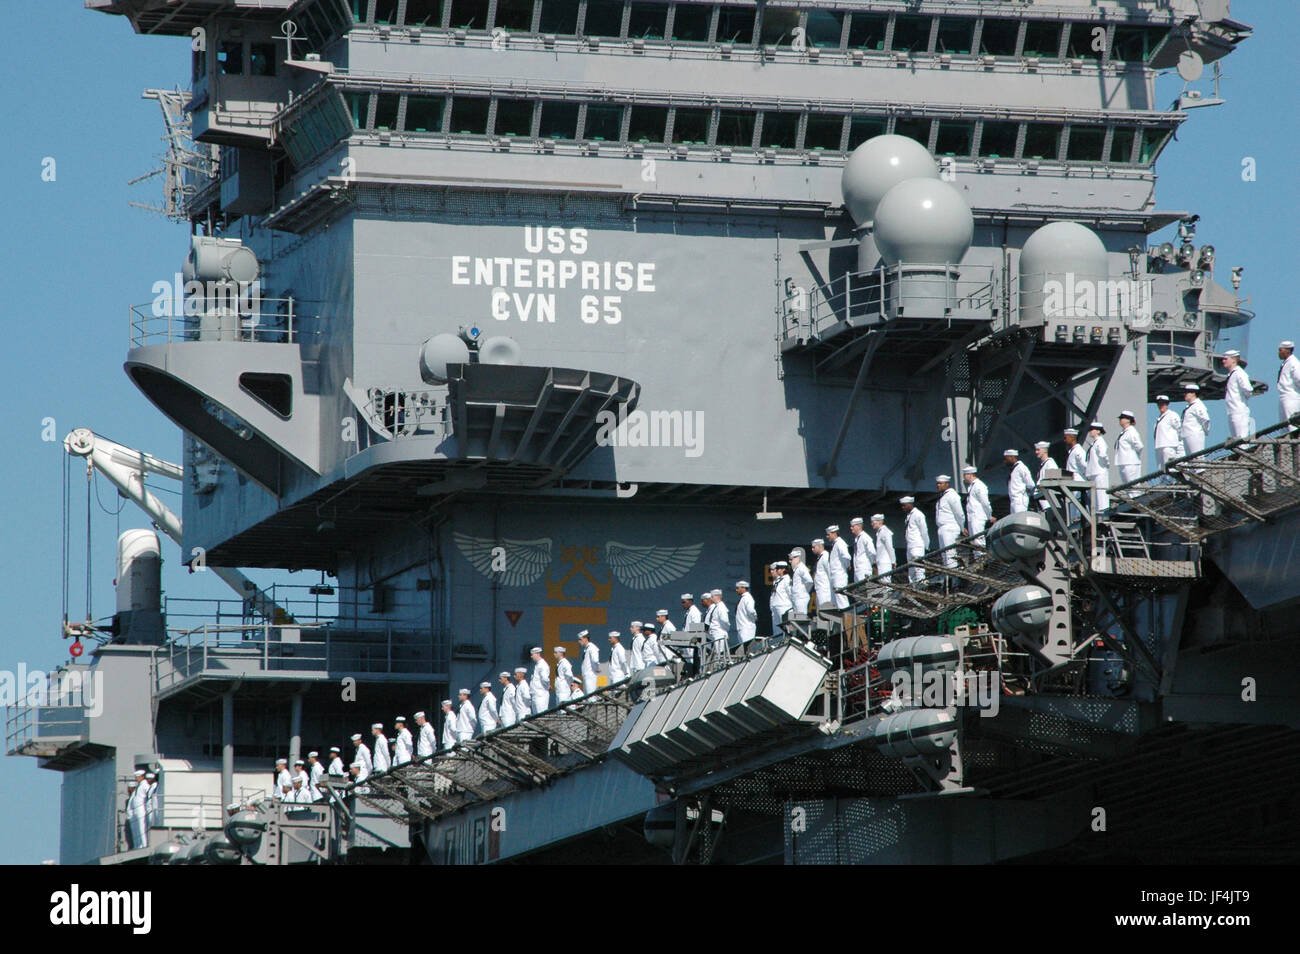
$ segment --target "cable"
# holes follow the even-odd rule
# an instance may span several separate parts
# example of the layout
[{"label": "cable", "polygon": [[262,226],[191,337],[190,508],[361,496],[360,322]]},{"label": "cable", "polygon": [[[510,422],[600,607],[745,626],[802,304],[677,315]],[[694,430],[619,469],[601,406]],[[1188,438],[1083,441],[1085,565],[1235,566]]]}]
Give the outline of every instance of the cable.
[{"label": "cable", "polygon": [[86,498],[86,580],[85,593],[86,619],[90,620],[92,616],[91,590],[92,586],[92,538],[91,503],[93,468],[88,466]]},{"label": "cable", "polygon": [[70,477],[71,457],[65,453],[64,457],[62,499],[62,618],[65,625],[68,620],[68,616],[70,596]]},{"label": "cable", "polygon": [[101,510],[107,514],[117,516],[121,514],[127,501],[126,498],[119,494],[120,499],[119,508],[115,511],[111,511],[103,505],[98,488],[98,473],[95,476],[95,499]]}]

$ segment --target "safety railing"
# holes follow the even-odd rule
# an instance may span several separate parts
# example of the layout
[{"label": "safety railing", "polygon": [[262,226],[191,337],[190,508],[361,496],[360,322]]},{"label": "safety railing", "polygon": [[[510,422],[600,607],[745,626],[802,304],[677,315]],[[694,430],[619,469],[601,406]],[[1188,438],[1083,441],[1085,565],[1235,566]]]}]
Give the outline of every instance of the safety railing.
[{"label": "safety railing", "polygon": [[[452,432],[452,423],[446,393],[430,390],[401,390],[375,387],[367,390],[365,403],[359,408],[374,434],[385,440],[422,435],[449,437]],[[372,442],[372,433],[358,434],[358,450],[364,450]]]},{"label": "safety railing", "polygon": [[[272,584],[261,590],[267,601],[284,610],[294,622],[305,624],[336,622],[340,614],[340,601],[337,588],[332,585]],[[163,614],[178,629],[189,629],[206,623],[218,626],[244,626],[255,619],[248,601],[237,598],[186,598],[164,597]]]},{"label": "safety railing", "polygon": [[[129,796],[127,784],[131,779],[119,778],[118,785],[116,819],[116,850],[120,852],[160,844],[180,833],[220,830],[224,825],[227,817],[226,807],[219,796],[207,795],[167,795],[161,792],[154,798],[144,818],[145,842],[137,844],[139,833],[131,824],[131,818],[126,803]],[[242,805],[266,796],[266,790],[241,787],[235,795]]]},{"label": "safety railing", "polygon": [[175,342],[216,341],[231,342],[294,343],[303,339],[303,318],[316,319],[319,315],[302,315],[294,298],[265,298],[232,282],[215,282],[204,285],[203,294],[163,295],[151,302],[130,306],[130,348]]},{"label": "safety railing", "polygon": [[5,740],[7,754],[51,757],[68,745],[87,741],[89,737],[89,719],[94,713],[100,684],[94,680],[91,671],[83,667],[74,667],[45,674],[39,683],[6,708]]}]

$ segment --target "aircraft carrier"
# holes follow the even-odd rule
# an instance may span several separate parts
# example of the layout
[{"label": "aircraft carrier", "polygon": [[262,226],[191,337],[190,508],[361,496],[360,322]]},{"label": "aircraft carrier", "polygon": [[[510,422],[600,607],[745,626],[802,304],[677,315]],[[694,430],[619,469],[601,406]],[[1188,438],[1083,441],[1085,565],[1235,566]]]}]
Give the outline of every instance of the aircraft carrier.
[{"label": "aircraft carrier", "polygon": [[[1064,462],[1063,432],[1132,411],[1148,446],[1147,403],[1192,383],[1221,415],[1223,351],[1247,352],[1250,310],[1190,211],[1155,200],[1156,164],[1183,122],[1219,102],[1220,61],[1251,35],[1223,0],[705,0],[85,0],[109,28],[189,40],[191,74],[172,90],[151,90],[168,133],[166,212],[190,232],[131,309],[125,373],[185,438],[179,465],[103,439],[91,414],[66,440],[71,479],[99,472],[137,503],[194,570],[222,574],[235,599],[206,608],[159,596],[159,563],[178,554],[150,528],[122,535],[112,620],[63,620],[74,658],[8,713],[7,751],[62,774],[62,863],[915,863],[1297,860],[1296,761],[1300,748],[1293,553],[1300,514],[1295,438],[1258,381],[1254,433],[1158,466],[1150,445],[1138,480],[1111,479],[1110,508],[1098,507],[1094,484],[1032,461],[1037,440]],[[605,634],[667,607],[692,666],[659,664],[503,728],[295,806],[271,801],[272,766],[439,702],[563,645],[577,667],[579,631],[590,630],[609,665]],[[771,565],[833,525],[879,512],[896,535],[899,567],[840,587],[849,607],[803,606],[770,623]],[[935,478],[973,464],[989,486],[996,522],[985,532],[905,559],[900,497],[912,495],[933,526]],[[747,652],[719,653],[682,619],[680,593],[732,588],[751,580],[759,631]],[[1018,449],[1040,478],[1030,511],[1008,516],[1004,449]],[[127,788],[138,769],[158,777],[146,845],[130,835]],[[296,592],[256,588],[238,568],[304,571],[315,583]],[[160,479],[183,485],[183,524],[147,487]],[[1156,76],[1176,69],[1184,84],[1174,104],[1156,102]]]}]

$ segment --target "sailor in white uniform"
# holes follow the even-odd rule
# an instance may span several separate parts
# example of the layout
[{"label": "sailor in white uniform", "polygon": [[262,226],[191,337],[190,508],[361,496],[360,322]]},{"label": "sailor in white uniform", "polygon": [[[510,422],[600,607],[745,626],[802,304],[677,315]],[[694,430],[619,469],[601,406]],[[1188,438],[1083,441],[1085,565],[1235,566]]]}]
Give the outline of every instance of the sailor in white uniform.
[{"label": "sailor in white uniform", "polygon": [[361,761],[365,769],[366,777],[373,773],[373,761],[369,747],[363,742],[361,734],[355,733],[349,738],[354,746],[354,761]]},{"label": "sailor in white uniform", "polygon": [[838,591],[850,582],[850,577],[853,567],[853,560],[847,545],[840,535],[838,525],[831,525],[826,528],[825,537],[829,551],[830,559],[828,567],[831,587],[834,594],[834,604],[837,609],[847,609],[849,604],[848,597]]},{"label": "sailor in white uniform", "polygon": [[1086,479],[1086,455],[1083,447],[1078,438],[1078,429],[1071,427],[1063,430],[1063,437],[1067,450],[1065,470],[1076,478],[1081,480]]},{"label": "sailor in white uniform", "polygon": [[753,596],[749,591],[749,580],[739,580],[735,585],[735,589],[739,597],[735,615],[736,631],[740,648],[743,654],[747,649],[747,644],[755,638],[757,614]]},{"label": "sailor in white uniform", "polygon": [[[292,786],[292,777],[288,769],[287,759],[276,759],[275,767],[276,779],[273,797],[278,800],[286,798]],[[143,771],[140,778],[143,779]]]},{"label": "sailor in white uniform", "polygon": [[[144,770],[135,770],[133,782],[128,783],[128,794],[126,810],[126,823],[130,846],[134,849],[146,847],[148,843],[147,811],[146,806],[148,787]],[[275,797],[281,799],[280,788],[277,783]],[[277,768],[281,765],[278,761]]]},{"label": "sailor in white uniform", "polygon": [[489,681],[480,682],[481,701],[478,710],[478,720],[481,733],[485,735],[499,727],[500,723],[498,712],[498,704]]},{"label": "sailor in white uniform", "polygon": [[668,637],[677,632],[677,628],[669,618],[667,609],[658,609],[656,613],[659,634],[656,640],[656,646],[664,662],[674,660],[678,657],[677,652],[669,647],[664,641]]},{"label": "sailor in white uniform", "polygon": [[[366,762],[357,758],[349,765],[351,781],[355,786],[360,786],[371,774]],[[356,791],[363,794],[368,793],[369,787],[357,787]]]},{"label": "sailor in white uniform", "polygon": [[148,788],[146,794],[146,826],[150,828],[162,825],[160,810],[159,786],[156,774],[152,772],[147,772],[145,778]]},{"label": "sailor in white uniform", "polygon": [[405,716],[398,716],[395,720],[395,730],[396,734],[393,744],[393,758],[392,763],[394,767],[408,763],[412,760],[413,748],[413,738],[411,732],[407,729]]},{"label": "sailor in white uniform", "polygon": [[451,750],[459,740],[457,730],[458,718],[451,700],[443,700],[441,704],[443,715],[443,725],[441,735],[441,747],[445,750]]},{"label": "sailor in white uniform", "polygon": [[877,574],[884,574],[890,572],[894,567],[895,555],[892,531],[884,524],[884,514],[877,513],[872,515],[870,519],[875,536],[876,570]]},{"label": "sailor in white uniform", "polygon": [[808,612],[811,594],[814,588],[814,582],[813,577],[805,562],[803,548],[796,547],[789,552],[788,557],[790,567],[791,595],[794,611],[798,614],[804,614]]},{"label": "sailor in white uniform", "polygon": [[498,717],[502,726],[507,727],[514,725],[517,721],[517,714],[515,706],[515,687],[508,672],[501,672],[498,676],[498,681],[502,688],[502,694],[498,706]]},{"label": "sailor in white uniform", "polygon": [[665,651],[659,641],[659,637],[654,623],[644,623],[643,628],[646,638],[644,651],[647,665],[651,665],[665,662],[667,658]]},{"label": "sailor in white uniform", "polygon": [[722,597],[722,590],[715,589],[710,592],[711,603],[705,617],[706,627],[712,642],[712,647],[715,654],[724,655],[728,654],[731,625],[730,613]]},{"label": "sailor in white uniform", "polygon": [[335,746],[330,748],[330,764],[326,773],[333,778],[342,778],[347,774],[341,758],[341,751],[339,747]]},{"label": "sailor in white uniform", "polygon": [[310,764],[309,775],[309,790],[313,801],[318,801],[325,797],[320,785],[325,773],[325,768],[320,760],[318,751],[312,751],[307,755]]},{"label": "sailor in white uniform", "polygon": [[1029,469],[1020,459],[1019,450],[1012,448],[1004,450],[1004,461],[1010,469],[1007,486],[1010,500],[1010,513],[1026,512],[1029,508],[1029,501],[1035,485]]},{"label": "sailor in white uniform", "polygon": [[[905,545],[905,555],[908,562],[918,559],[926,553],[930,545],[930,538],[927,524],[924,515],[915,505],[915,498],[909,495],[899,498],[905,517],[904,541]],[[908,568],[909,581],[914,584],[923,581],[926,575],[924,568],[914,566]]]},{"label": "sailor in white uniform", "polygon": [[608,640],[611,647],[611,655],[609,667],[609,675],[611,684],[615,684],[625,680],[630,676],[626,650],[621,644],[621,634],[617,631],[609,631]]},{"label": "sailor in white uniform", "polygon": [[1158,415],[1153,428],[1153,446],[1155,451],[1157,467],[1163,470],[1170,462],[1184,455],[1181,433],[1181,417],[1170,408],[1170,398],[1166,395],[1160,394],[1155,399]]},{"label": "sailor in white uniform", "polygon": [[1115,441],[1114,450],[1114,460],[1119,472],[1121,483],[1126,484],[1138,479],[1142,474],[1142,454],[1144,447],[1138,430],[1135,426],[1135,415],[1130,411],[1125,410],[1119,414],[1120,432]]},{"label": "sailor in white uniform", "polygon": [[966,487],[966,528],[971,537],[975,538],[986,530],[992,518],[992,510],[987,486],[983,480],[978,477],[978,469],[973,466],[965,466],[963,470],[963,480]]},{"label": "sailor in white uniform", "polygon": [[[1036,480],[1040,484],[1050,471],[1060,471],[1060,467],[1050,455],[1050,442],[1040,441],[1035,443],[1035,454],[1040,462]],[[1051,506],[1045,498],[1040,498],[1039,502],[1042,509],[1047,509]]]},{"label": "sailor in white uniform", "polygon": [[521,721],[533,714],[531,688],[528,683],[528,671],[526,667],[519,666],[514,670],[515,684],[515,690],[514,699],[516,715],[516,722]]},{"label": "sailor in white uniform", "polygon": [[575,702],[585,695],[584,684],[580,678],[575,677],[572,681],[569,702]]},{"label": "sailor in white uniform", "polygon": [[690,624],[702,622],[702,617],[701,610],[695,604],[691,593],[682,594],[681,603],[685,613],[683,629],[689,628]]},{"label": "sailor in white uniform", "polygon": [[1229,350],[1222,356],[1222,365],[1228,373],[1225,395],[1225,405],[1228,415],[1231,437],[1244,438],[1254,433],[1255,427],[1247,402],[1253,395],[1253,387],[1245,370],[1245,361],[1237,350]]},{"label": "sailor in white uniform", "polygon": [[372,765],[374,773],[387,772],[391,765],[391,759],[389,742],[384,734],[382,723],[373,723],[371,728],[374,739],[373,746]]},{"label": "sailor in white uniform", "polygon": [[545,711],[551,707],[550,699],[551,691],[551,675],[549,663],[544,659],[542,646],[535,646],[529,651],[534,664],[530,684],[533,710],[535,714]]},{"label": "sailor in white uniform", "polygon": [[1092,421],[1089,426],[1089,434],[1090,442],[1086,451],[1085,478],[1094,484],[1096,501],[1095,512],[1099,513],[1109,508],[1110,464],[1109,450],[1105,437],[1105,426],[1099,421]]},{"label": "sailor in white uniform", "polygon": [[571,694],[571,686],[573,679],[573,672],[572,665],[567,658],[567,649],[563,646],[557,646],[552,650],[556,660],[555,677],[555,692],[557,704],[567,702]]},{"label": "sailor in white uniform", "polygon": [[[789,564],[785,561],[778,561],[772,564],[771,569],[773,576],[773,589],[769,601],[769,606],[772,624],[772,635],[777,636],[783,633],[782,625],[786,614],[794,607],[791,591],[791,582],[788,574]],[[746,648],[742,645],[742,651]]]},{"label": "sailor in white uniform", "polygon": [[[946,548],[957,542],[961,534],[965,516],[958,493],[952,488],[950,475],[941,474],[936,476],[936,488],[940,496],[936,503],[935,518],[940,548]],[[945,567],[956,567],[958,562],[957,551],[945,549],[940,556]]]},{"label": "sailor in white uniform", "polygon": [[471,694],[468,688],[458,689],[458,711],[456,729],[458,741],[467,741],[473,739],[478,729],[478,721],[474,706],[470,699]]},{"label": "sailor in white uniform", "polygon": [[299,759],[294,764],[293,780],[297,781],[300,777],[305,786],[309,784],[309,777],[306,771],[306,761]]},{"label": "sailor in white uniform", "polygon": [[834,595],[830,580],[830,568],[831,554],[826,550],[823,538],[818,538],[811,542],[812,554],[816,561],[813,574],[814,588],[818,611],[832,609],[834,603]]},{"label": "sailor in white uniform", "polygon": [[1209,412],[1204,403],[1199,397],[1199,385],[1187,383],[1184,387],[1184,398],[1187,406],[1182,416],[1181,435],[1185,455],[1199,454],[1206,446],[1211,425]]},{"label": "sailor in white uniform", "polygon": [[418,727],[418,733],[416,739],[415,758],[422,759],[431,756],[437,748],[436,734],[433,726],[428,720],[424,711],[417,711],[414,717]]},{"label": "sailor in white uniform", "polygon": [[638,672],[648,664],[645,651],[646,645],[646,638],[642,626],[642,621],[634,620],[629,623],[629,632],[631,641],[629,655],[629,664],[631,672]]},{"label": "sailor in white uniform", "polygon": [[584,694],[595,692],[598,686],[598,679],[600,668],[599,648],[590,638],[589,631],[583,630],[578,635],[578,639],[582,652],[580,668]]},{"label": "sailor in white uniform", "polygon": [[[311,799],[309,791],[305,785],[303,776],[294,776],[292,780],[291,791],[284,800],[287,803],[298,805],[310,803]],[[292,809],[295,811],[300,811],[303,809]]]},{"label": "sailor in white uniform", "polygon": [[850,529],[853,540],[852,555],[853,581],[856,582],[871,576],[874,572],[876,556],[874,542],[870,534],[865,531],[864,523],[861,517],[853,517],[850,522]]},{"label": "sailor in white uniform", "polygon": [[[1295,344],[1290,340],[1283,340],[1278,347],[1278,357],[1282,362],[1279,372],[1277,389],[1278,393],[1280,420],[1285,421],[1300,413],[1300,359],[1294,354]],[[1293,425],[1291,431],[1297,430]]]}]

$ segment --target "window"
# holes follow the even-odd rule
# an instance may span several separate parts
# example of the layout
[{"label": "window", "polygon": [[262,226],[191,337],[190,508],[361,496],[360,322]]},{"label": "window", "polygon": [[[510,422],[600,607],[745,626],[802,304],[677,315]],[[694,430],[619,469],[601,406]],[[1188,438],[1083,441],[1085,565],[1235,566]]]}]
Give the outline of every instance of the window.
[{"label": "window", "polygon": [[938,122],[939,128],[936,139],[935,154],[943,156],[965,157],[971,154],[973,146],[974,122],[946,121]]},{"label": "window", "polygon": [[542,33],[556,35],[576,35],[577,29],[578,3],[574,0],[542,0],[542,11],[539,28]]},{"label": "window", "polygon": [[622,0],[588,0],[586,16],[583,33],[587,36],[604,37],[620,37],[622,33],[622,18],[624,5]]},{"label": "window", "polygon": [[426,27],[437,27],[442,24],[443,0],[407,0],[405,26]]},{"label": "window", "polygon": [[632,142],[664,143],[668,111],[667,107],[658,106],[634,105],[631,109],[627,139]]},{"label": "window", "polygon": [[407,102],[407,110],[405,120],[405,128],[406,132],[431,133],[441,132],[444,103],[444,97],[435,97],[409,96]]},{"label": "window", "polygon": [[760,137],[760,146],[773,148],[792,149],[797,148],[799,113],[786,111],[764,111]]},{"label": "window", "polygon": [[494,134],[500,136],[527,137],[531,135],[532,126],[533,104],[532,100],[506,99],[498,99],[496,117],[494,127]]},{"label": "window", "polygon": [[668,7],[668,3],[650,2],[632,2],[628,30],[628,38],[663,39],[665,35]]},{"label": "window", "polygon": [[489,4],[489,0],[453,0],[450,18],[450,26],[463,29],[483,30],[487,29],[487,19]]},{"label": "window", "polygon": [[1168,131],[1157,129],[1143,129],[1141,133],[1141,143],[1138,161],[1143,164],[1149,164],[1153,162],[1163,147],[1169,135]]},{"label": "window", "polygon": [[1029,21],[1026,25],[1024,44],[1022,56],[1029,57],[1059,57],[1061,25],[1053,23]]},{"label": "window", "polygon": [[821,10],[814,9],[807,12],[806,31],[806,41],[811,46],[826,48],[840,48],[845,14],[839,11]]},{"label": "window", "polygon": [[946,17],[940,20],[936,40],[935,53],[970,54],[974,23],[974,19]]},{"label": "window", "polygon": [[250,48],[250,75],[262,77],[274,77],[276,73],[276,46],[272,43],[251,43]]},{"label": "window", "polygon": [[880,51],[884,51],[888,20],[887,16],[854,12],[851,18],[848,42],[848,48]]},{"label": "window", "polygon": [[584,135],[586,139],[602,141],[616,141],[620,139],[621,131],[622,107],[606,105],[589,105],[587,108]]},{"label": "window", "polygon": [[892,51],[900,52],[924,53],[928,50],[931,19],[926,17],[908,16],[899,16],[896,18],[892,46]]},{"label": "window", "polygon": [[986,121],[983,125],[980,144],[980,155],[993,158],[1014,158],[1019,128],[1019,123]]},{"label": "window", "polygon": [[718,12],[717,42],[747,45],[752,43],[756,15],[755,10],[732,6],[720,6]]},{"label": "window", "polygon": [[1127,62],[1147,62],[1166,34],[1166,28],[1137,26],[1117,26],[1112,45],[1112,59]]},{"label": "window", "polygon": [[344,97],[354,128],[361,129],[367,128],[368,108],[370,93],[346,92]]},{"label": "window", "polygon": [[292,405],[292,383],[289,375],[272,373],[245,372],[240,374],[239,381],[240,387],[280,417],[287,418],[291,415]]},{"label": "window", "polygon": [[1110,152],[1109,161],[1113,163],[1131,163],[1134,145],[1138,130],[1134,127],[1118,127],[1113,130]]},{"label": "window", "polygon": [[364,21],[368,5],[368,0],[350,0],[353,21],[359,23]]},{"label": "window", "polygon": [[1087,126],[1078,125],[1071,126],[1066,155],[1068,161],[1095,162],[1103,161],[1103,151],[1105,142],[1106,126]]},{"label": "window", "polygon": [[1054,160],[1058,157],[1060,131],[1062,127],[1046,123],[1027,123],[1022,158],[1046,160]]},{"label": "window", "polygon": [[573,140],[576,135],[579,107],[579,103],[559,101],[543,101],[541,105],[541,116],[539,134],[541,138]]},{"label": "window", "polygon": [[243,42],[221,42],[218,48],[217,55],[218,71],[224,75],[243,75]]},{"label": "window", "polygon": [[850,116],[848,149],[852,150],[868,140],[877,136],[885,134],[887,126],[887,118],[880,116],[862,115]]},{"label": "window", "polygon": [[374,125],[375,130],[396,130],[398,110],[400,97],[396,94],[379,94],[377,100]]},{"label": "window", "polygon": [[720,110],[716,142],[720,146],[751,148],[753,143],[756,115],[753,111],[733,110]]},{"label": "window", "polygon": [[913,139],[927,148],[929,147],[931,120],[926,118],[900,117],[895,120],[894,134],[904,136]]},{"label": "window", "polygon": [[533,0],[497,0],[497,7],[495,19],[495,25],[513,32],[530,32],[532,28],[533,10]]},{"label": "window", "polygon": [[700,4],[677,3],[672,30],[672,39],[685,42],[708,42],[711,38],[712,7]]},{"label": "window", "polygon": [[706,108],[677,108],[674,117],[671,142],[678,143],[703,145],[708,143],[711,110]]},{"label": "window", "polygon": [[806,126],[804,146],[805,150],[820,150],[839,151],[844,123],[844,115],[809,115]]},{"label": "window", "polygon": [[375,0],[375,12],[373,22],[379,25],[395,25],[397,20],[398,4],[397,0]]},{"label": "window", "polygon": [[760,32],[760,43],[768,45],[790,44],[793,38],[795,29],[799,27],[800,15],[798,10],[786,8],[775,8],[768,6],[764,12]]},{"label": "window", "polygon": [[1106,47],[1106,28],[1104,24],[1084,23],[1066,24],[1067,33],[1067,57],[1095,60],[1102,60]]},{"label": "window", "polygon": [[452,101],[449,131],[454,134],[467,135],[485,135],[487,130],[490,101],[487,97],[455,96]]},{"label": "window", "polygon": [[980,43],[980,54],[999,56],[1015,56],[1019,32],[1019,21],[1006,19],[989,18],[984,20]]}]

